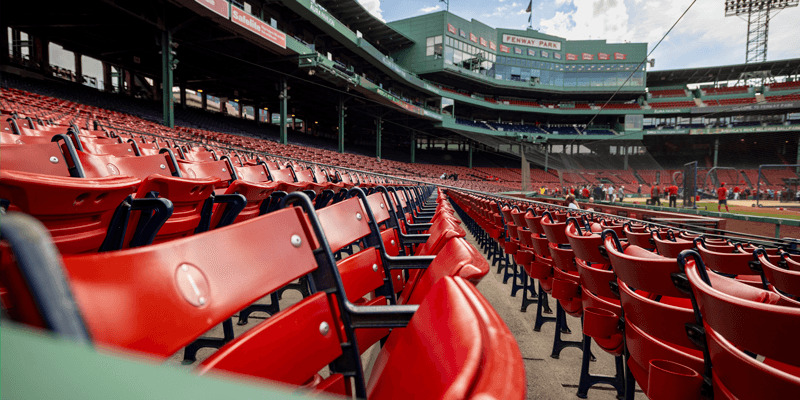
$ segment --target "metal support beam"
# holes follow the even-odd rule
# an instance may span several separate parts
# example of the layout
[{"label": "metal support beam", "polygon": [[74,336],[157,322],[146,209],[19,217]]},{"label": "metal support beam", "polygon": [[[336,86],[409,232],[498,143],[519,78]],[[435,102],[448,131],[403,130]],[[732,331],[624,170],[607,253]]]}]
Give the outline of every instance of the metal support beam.
[{"label": "metal support beam", "polygon": [[468,157],[468,166],[471,170],[473,167],[473,147],[472,142],[469,142],[468,145],[468,152],[469,150]]},{"label": "metal support beam", "polygon": [[287,109],[288,91],[288,87],[286,79],[282,78],[280,82],[279,104],[280,106],[280,123],[280,144],[288,144],[287,131],[286,125],[287,123]]},{"label": "metal support beam", "polygon": [[161,51],[162,59],[162,93],[163,117],[163,124],[170,128],[174,128],[174,108],[172,92],[173,78],[171,43],[172,43],[171,34],[169,31],[162,31],[162,47]]},{"label": "metal support beam", "polygon": [[714,144],[713,164],[713,167],[717,167],[718,163],[719,142],[719,140],[720,139],[716,138]]},{"label": "metal support beam", "polygon": [[182,109],[186,109],[186,100],[187,102],[186,94],[186,90],[185,83],[181,83],[180,86],[180,97],[181,107]]},{"label": "metal support beam", "polygon": [[8,48],[9,43],[8,30],[5,26],[0,26],[0,59],[3,65],[7,65],[7,61],[9,57],[9,51],[12,50]]},{"label": "metal support beam", "polygon": [[379,116],[376,120],[376,157],[380,162],[381,158],[381,150],[382,142],[381,144],[382,134],[382,126],[381,124],[382,120]]},{"label": "metal support beam", "polygon": [[[798,137],[797,155],[796,160],[796,164],[800,165],[800,137]],[[800,166],[796,167],[796,173],[799,177],[800,175]]]},{"label": "metal support beam", "polygon": [[77,83],[82,85],[83,83],[83,76],[82,61],[82,57],[80,53],[74,52],[73,55],[74,55],[75,71],[75,79]]},{"label": "metal support beam", "polygon": [[342,96],[339,97],[338,112],[338,153],[344,153],[344,137],[346,110],[344,104],[346,99]]},{"label": "metal support beam", "polygon": [[545,145],[544,148],[545,157],[544,170],[546,174],[548,172],[549,154],[549,149],[550,145]]},{"label": "metal support beam", "polygon": [[417,143],[416,140],[415,133],[412,129],[411,133],[411,137],[410,156],[410,163],[415,163],[415,152]]},{"label": "metal support beam", "polygon": [[626,146],[623,147],[624,157],[624,170],[628,170],[628,147]]}]

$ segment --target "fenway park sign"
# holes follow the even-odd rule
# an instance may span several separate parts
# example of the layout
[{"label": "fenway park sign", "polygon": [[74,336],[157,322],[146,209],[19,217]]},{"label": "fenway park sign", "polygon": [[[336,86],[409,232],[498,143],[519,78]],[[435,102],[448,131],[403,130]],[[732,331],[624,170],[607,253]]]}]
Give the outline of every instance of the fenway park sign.
[{"label": "fenway park sign", "polygon": [[520,45],[556,50],[557,51],[561,50],[561,42],[518,36],[507,34],[503,34],[502,41],[509,44]]}]

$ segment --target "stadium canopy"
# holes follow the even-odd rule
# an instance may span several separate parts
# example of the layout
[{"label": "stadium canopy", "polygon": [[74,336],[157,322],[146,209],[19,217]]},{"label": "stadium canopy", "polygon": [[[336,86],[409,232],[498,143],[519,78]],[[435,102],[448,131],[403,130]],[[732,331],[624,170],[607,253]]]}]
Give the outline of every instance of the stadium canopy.
[{"label": "stadium canopy", "polygon": [[372,44],[381,50],[386,54],[392,53],[415,43],[413,40],[388,25],[370,13],[356,0],[317,0],[316,3],[320,5],[333,15],[352,30],[358,30]]},{"label": "stadium canopy", "polygon": [[782,76],[800,74],[800,58],[755,63],[730,65],[656,71],[647,71],[646,86],[651,89],[656,87],[710,82],[731,81],[739,80],[743,73],[768,72],[768,76]]}]

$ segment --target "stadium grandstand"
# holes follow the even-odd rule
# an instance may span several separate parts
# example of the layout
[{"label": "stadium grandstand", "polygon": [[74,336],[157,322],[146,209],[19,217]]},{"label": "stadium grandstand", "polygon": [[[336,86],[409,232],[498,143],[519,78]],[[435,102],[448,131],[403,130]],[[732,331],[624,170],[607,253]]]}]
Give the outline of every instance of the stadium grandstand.
[{"label": "stadium grandstand", "polygon": [[[653,71],[652,44],[568,39],[532,29],[497,28],[444,10],[384,23],[356,0],[164,0],[141,2],[90,0],[82,2],[3,2],[0,58],[0,283],[3,398],[301,398],[322,396],[377,399],[609,399],[792,398],[800,389],[800,357],[795,336],[800,320],[800,58]],[[734,214],[751,205],[768,217]]]}]

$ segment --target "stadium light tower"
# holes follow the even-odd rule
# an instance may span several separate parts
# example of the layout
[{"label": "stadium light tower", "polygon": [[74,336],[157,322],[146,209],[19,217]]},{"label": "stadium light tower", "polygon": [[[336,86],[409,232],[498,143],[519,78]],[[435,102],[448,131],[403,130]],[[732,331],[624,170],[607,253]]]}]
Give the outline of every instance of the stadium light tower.
[{"label": "stadium light tower", "polygon": [[727,0],[725,3],[725,17],[737,16],[743,19],[746,14],[748,25],[747,34],[746,63],[766,61],[767,53],[768,31],[769,23],[773,16],[785,8],[793,7],[797,7],[800,0]]}]

